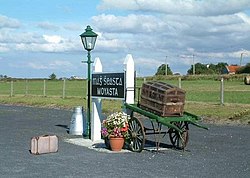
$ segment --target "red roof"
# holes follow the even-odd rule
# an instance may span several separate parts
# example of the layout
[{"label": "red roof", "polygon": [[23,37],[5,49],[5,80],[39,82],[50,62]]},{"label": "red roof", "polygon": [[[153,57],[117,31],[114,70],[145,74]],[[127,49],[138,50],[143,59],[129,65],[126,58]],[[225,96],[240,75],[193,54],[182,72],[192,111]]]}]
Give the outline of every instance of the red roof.
[{"label": "red roof", "polygon": [[226,66],[227,69],[229,73],[236,73],[236,72],[241,66],[232,65],[230,66]]}]

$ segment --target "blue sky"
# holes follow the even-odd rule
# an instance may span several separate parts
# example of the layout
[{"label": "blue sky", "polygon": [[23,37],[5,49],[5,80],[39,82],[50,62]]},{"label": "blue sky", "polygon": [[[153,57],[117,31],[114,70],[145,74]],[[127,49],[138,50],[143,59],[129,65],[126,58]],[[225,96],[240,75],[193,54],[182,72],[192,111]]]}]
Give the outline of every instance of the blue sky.
[{"label": "blue sky", "polygon": [[13,77],[34,78],[47,78],[50,74],[54,73],[59,77],[81,76],[86,77],[87,65],[80,62],[86,59],[87,53],[83,48],[79,35],[83,32],[87,25],[91,26],[98,35],[96,46],[92,53],[92,59],[99,57],[103,64],[103,71],[108,72],[118,72],[123,70],[123,62],[127,54],[132,54],[135,61],[136,69],[139,76],[149,76],[154,75],[159,65],[166,62],[168,63],[173,72],[178,72],[185,74],[193,62],[210,63],[226,62],[230,64],[239,64],[241,52],[243,55],[243,64],[250,62],[250,0],[244,0],[199,0],[130,0],[126,1],[122,0],[63,0],[19,0],[0,0],[0,75],[5,75]]}]

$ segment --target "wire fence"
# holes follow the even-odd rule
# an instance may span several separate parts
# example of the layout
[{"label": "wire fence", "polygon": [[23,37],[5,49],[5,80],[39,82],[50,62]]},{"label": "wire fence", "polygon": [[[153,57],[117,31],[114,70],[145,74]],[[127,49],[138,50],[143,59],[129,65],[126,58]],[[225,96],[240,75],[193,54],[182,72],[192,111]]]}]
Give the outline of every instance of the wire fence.
[{"label": "wire fence", "polygon": [[11,97],[18,95],[29,96],[39,96],[50,97],[48,96],[60,97],[64,98],[69,97],[85,97],[86,95],[86,86],[87,82],[84,80],[4,80],[0,81],[0,95],[8,95]]},{"label": "wire fence", "polygon": [[[243,80],[228,80],[224,81],[216,80],[182,80],[179,76],[178,78],[167,80],[169,79],[164,79],[160,81],[162,81],[180,87],[186,91],[186,101],[210,102],[214,102],[222,104],[227,103],[233,103],[250,104],[250,90],[249,85],[244,84]],[[86,98],[87,94],[87,80],[45,80],[41,79],[37,80],[33,79],[10,79],[8,80],[0,80],[0,96],[8,96],[12,97],[17,96],[30,96],[53,97],[58,97],[63,98],[75,97]],[[153,79],[136,79],[136,87],[135,98],[137,101],[138,95],[138,87],[142,87],[142,83]]]}]

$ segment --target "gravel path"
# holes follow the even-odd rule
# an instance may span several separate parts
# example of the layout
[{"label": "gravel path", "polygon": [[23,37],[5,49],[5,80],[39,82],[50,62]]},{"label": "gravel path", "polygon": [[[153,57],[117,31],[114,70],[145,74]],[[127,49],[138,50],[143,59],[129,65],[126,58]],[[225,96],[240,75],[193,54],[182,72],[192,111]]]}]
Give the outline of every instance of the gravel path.
[{"label": "gravel path", "polygon": [[[67,134],[67,128],[70,123],[72,112],[63,110],[51,109],[45,109],[29,107],[0,105],[0,135],[0,177],[101,177],[228,177],[250,177],[250,126],[223,126],[209,125],[210,130],[208,131],[191,126],[190,129],[190,140],[185,152],[179,151],[169,148],[159,152],[149,151],[145,150],[140,153],[127,152],[123,152],[116,154],[111,154],[107,152],[100,152],[86,147],[73,144],[63,141],[66,139],[80,138]],[[59,152],[53,154],[35,155],[31,155],[29,151],[30,147],[30,137],[44,134],[55,134],[59,136]],[[169,144],[169,138],[164,138],[164,143]]]}]

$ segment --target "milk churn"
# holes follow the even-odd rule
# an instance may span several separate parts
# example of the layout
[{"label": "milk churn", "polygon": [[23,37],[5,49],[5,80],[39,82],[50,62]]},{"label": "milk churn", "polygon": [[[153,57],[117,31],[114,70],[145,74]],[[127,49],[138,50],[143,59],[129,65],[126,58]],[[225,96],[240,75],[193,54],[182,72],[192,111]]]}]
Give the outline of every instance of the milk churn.
[{"label": "milk churn", "polygon": [[80,106],[78,106],[74,108],[74,112],[71,118],[71,122],[70,127],[69,134],[74,135],[83,135],[83,118],[82,107]]}]

